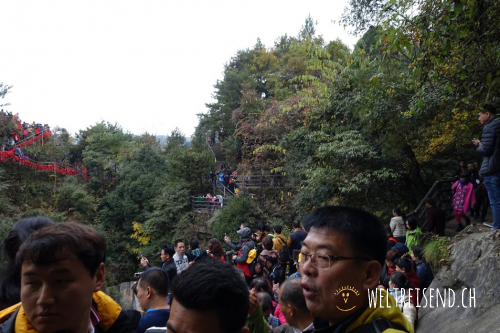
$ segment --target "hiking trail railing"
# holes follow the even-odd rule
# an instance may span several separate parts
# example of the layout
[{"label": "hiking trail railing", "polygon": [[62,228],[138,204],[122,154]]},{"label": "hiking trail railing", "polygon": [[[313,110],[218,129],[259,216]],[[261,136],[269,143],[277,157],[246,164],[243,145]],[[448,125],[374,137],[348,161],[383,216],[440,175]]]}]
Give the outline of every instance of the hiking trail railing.
[{"label": "hiking trail railing", "polygon": [[427,206],[425,205],[425,201],[427,197],[433,198],[436,203],[436,206],[442,208],[447,215],[452,215],[452,210],[451,206],[452,198],[451,186],[455,180],[453,179],[444,179],[442,180],[436,181],[419,204],[415,210],[407,214],[406,213],[406,218],[413,217],[417,220],[418,224],[422,230],[426,227],[427,221],[426,216],[427,210]]},{"label": "hiking trail railing", "polygon": [[46,140],[51,138],[53,134],[52,133],[49,129],[44,129],[44,130],[38,133],[32,135],[26,138],[15,143],[12,149],[19,148],[23,148],[27,146],[31,145],[37,141],[42,141],[42,146],[44,138]]},{"label": "hiking trail railing", "polygon": [[272,188],[279,189],[283,188],[283,175],[247,175],[241,179],[239,178],[235,181],[239,188],[244,189],[267,189]]},{"label": "hiking trail railing", "polygon": [[49,173],[53,172],[64,176],[69,175],[79,175],[82,179],[89,180],[88,170],[84,167],[79,168],[75,168],[53,162],[37,162],[25,159],[16,154],[12,151],[0,151],[0,163],[11,163],[19,165],[24,167]]},{"label": "hiking trail railing", "polygon": [[203,197],[198,197],[192,196],[191,198],[192,206],[192,210],[196,212],[205,213],[213,213],[218,210],[222,208],[225,204],[226,203],[226,199],[221,200],[220,202],[220,198],[215,197],[215,196],[211,198]]}]

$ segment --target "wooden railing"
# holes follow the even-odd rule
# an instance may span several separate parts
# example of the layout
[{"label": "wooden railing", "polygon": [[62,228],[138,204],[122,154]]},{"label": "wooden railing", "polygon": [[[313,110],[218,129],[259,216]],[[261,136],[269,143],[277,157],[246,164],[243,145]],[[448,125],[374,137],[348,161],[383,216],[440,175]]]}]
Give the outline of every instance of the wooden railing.
[{"label": "wooden railing", "polygon": [[453,179],[443,179],[445,180],[436,181],[419,204],[415,210],[405,215],[407,218],[414,217],[417,221],[422,230],[426,227],[427,222],[426,215],[427,211],[427,207],[425,203],[426,198],[430,197],[433,198],[437,206],[443,209],[447,215],[452,215],[452,210],[451,206],[452,198],[451,186],[455,180]]},{"label": "wooden railing", "polygon": [[282,175],[247,175],[242,178],[236,180],[236,184],[237,184],[239,188],[246,189],[258,189],[279,188],[283,188],[284,178]]},{"label": "wooden railing", "polygon": [[225,199],[221,202],[218,201],[220,200],[216,200],[205,197],[193,197],[195,196],[191,197],[192,206],[192,210],[196,212],[211,213],[212,213],[223,207],[225,203]]}]

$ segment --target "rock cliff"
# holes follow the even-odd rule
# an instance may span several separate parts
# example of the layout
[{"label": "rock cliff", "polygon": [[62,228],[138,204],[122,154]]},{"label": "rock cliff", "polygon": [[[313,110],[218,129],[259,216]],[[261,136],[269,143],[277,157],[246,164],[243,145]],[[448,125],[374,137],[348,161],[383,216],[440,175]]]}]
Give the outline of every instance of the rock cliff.
[{"label": "rock cliff", "polygon": [[[416,332],[451,332],[455,333],[476,332],[500,332],[500,232],[489,231],[469,234],[466,231],[455,237],[450,252],[450,265],[438,271],[433,282],[426,294],[427,304],[422,306],[419,310],[419,322]],[[446,296],[437,299],[438,293],[442,296],[447,291]],[[432,309],[429,301],[432,297]],[[444,299],[445,307],[440,301]]]}]

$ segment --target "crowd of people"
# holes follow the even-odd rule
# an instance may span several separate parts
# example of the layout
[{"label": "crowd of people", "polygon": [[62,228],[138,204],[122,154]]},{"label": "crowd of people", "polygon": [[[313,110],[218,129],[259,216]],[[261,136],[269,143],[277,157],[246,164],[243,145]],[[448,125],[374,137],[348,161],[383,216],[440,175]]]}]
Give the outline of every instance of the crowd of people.
[{"label": "crowd of people", "polygon": [[[414,287],[422,269],[427,269],[418,246],[413,246],[410,260],[405,252],[397,252],[392,266],[387,258],[387,248],[387,236],[380,219],[361,210],[347,207],[323,207],[309,214],[301,221],[292,221],[293,231],[287,236],[282,234],[282,225],[258,224],[254,233],[248,224],[242,223],[237,231],[239,238],[236,242],[225,236],[223,242],[214,238],[209,241],[206,250],[200,249],[200,241],[194,237],[185,242],[180,239],[161,247],[161,267],[153,267],[148,258],[141,256],[140,261],[143,271],[134,287],[141,311],[125,310],[100,290],[105,280],[106,241],[94,228],[73,222],[55,223],[48,219],[37,217],[18,221],[2,243],[2,253],[9,264],[0,275],[0,299],[3,310],[0,314],[0,328],[2,332],[24,332],[19,327],[32,327],[35,332],[73,331],[78,332],[232,332],[342,332],[360,327],[375,327],[382,332],[389,327],[395,332],[414,332],[412,317],[404,315],[405,296],[401,302],[402,289]],[[369,306],[368,291],[378,286],[392,309]],[[340,296],[339,291],[346,289],[357,291],[352,297]],[[383,270],[389,278],[384,286]],[[347,306],[357,311],[342,311]],[[231,251],[224,251],[224,242]],[[396,243],[396,249],[405,244]],[[403,282],[405,278],[413,283]]]},{"label": "crowd of people", "polygon": [[[210,239],[207,250],[200,249],[200,241],[194,237],[189,240],[187,250],[183,239],[162,246],[160,254],[161,267],[153,267],[145,256],[141,256],[139,263],[144,269],[134,288],[142,311],[123,309],[110,297],[101,291],[105,281],[106,239],[91,227],[74,222],[58,223],[39,217],[23,219],[15,224],[2,243],[2,255],[7,264],[0,274],[0,332],[110,332],[227,332],[269,333],[274,332],[406,332],[413,333],[418,322],[419,300],[433,281],[433,272],[424,258],[421,242],[422,230],[397,207],[392,210],[393,217],[386,228],[376,216],[359,209],[340,206],[329,206],[315,209],[300,221],[292,221],[293,231],[286,238],[281,225],[258,224],[254,230],[245,222],[241,223],[236,242],[226,235],[223,241],[230,250],[225,252],[221,240]],[[498,230],[498,187],[500,183],[500,150],[498,146],[500,126],[495,109],[488,106],[479,115],[484,126],[482,139],[473,141],[485,158],[480,169],[493,212],[493,228]],[[462,173],[453,185],[455,192],[453,208],[457,219],[467,212],[466,197],[472,202],[471,188]],[[439,235],[444,234],[444,213],[431,198],[426,198],[428,232]],[[375,289],[380,296],[381,304],[370,304],[369,293]]]},{"label": "crowd of people", "polygon": [[484,177],[480,171],[478,162],[470,163],[466,164],[465,161],[459,161],[459,167],[455,173],[455,182],[452,186],[453,197],[452,204],[453,211],[457,222],[457,231],[463,230],[462,218],[468,226],[471,224],[471,218],[476,221],[480,221],[489,227],[493,227],[493,223],[486,221],[486,217],[490,204],[488,192],[484,183]]},{"label": "crowd of people", "polygon": [[0,113],[2,116],[2,125],[6,125],[10,122],[17,124],[17,128],[8,133],[1,133],[6,139],[2,144],[2,148],[0,152],[0,163],[12,162],[33,169],[50,173],[55,172],[61,175],[80,175],[82,179],[89,180],[90,176],[88,175],[89,171],[82,163],[75,163],[71,165],[64,161],[58,160],[45,159],[44,162],[40,161],[39,153],[34,153],[31,158],[27,153],[23,152],[23,148],[43,139],[48,139],[53,136],[50,128],[47,124],[43,125],[34,122],[31,124],[21,121],[18,114],[13,114],[2,109]]},{"label": "crowd of people", "polygon": [[20,142],[29,138],[45,132],[50,132],[50,128],[47,123],[44,125],[34,122],[31,124],[21,121],[18,114],[13,115],[11,112],[5,111],[2,109],[0,112],[3,121],[2,125],[5,125],[9,122],[13,122],[17,125],[15,129],[8,133],[2,133],[5,140],[2,144],[2,151],[11,150],[16,148],[21,148],[23,147],[18,147]]}]

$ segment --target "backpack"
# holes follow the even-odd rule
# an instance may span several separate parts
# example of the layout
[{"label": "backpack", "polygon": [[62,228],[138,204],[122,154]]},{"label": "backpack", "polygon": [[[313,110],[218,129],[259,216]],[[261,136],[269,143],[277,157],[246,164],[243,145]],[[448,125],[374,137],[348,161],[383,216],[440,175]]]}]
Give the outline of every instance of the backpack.
[{"label": "backpack", "polygon": [[290,255],[289,250],[287,246],[286,241],[285,243],[281,237],[276,237],[278,240],[282,245],[282,246],[279,253],[279,262],[283,264],[285,264],[289,262],[290,260]]},{"label": "backpack", "polygon": [[253,277],[254,276],[256,275],[255,267],[257,262],[257,251],[254,247],[254,249],[250,250],[248,254],[248,256],[246,262],[248,264],[250,273]]},{"label": "backpack", "polygon": [[278,283],[282,283],[285,279],[285,272],[283,266],[282,267],[279,263],[274,265],[268,277],[269,280],[274,284]]}]

